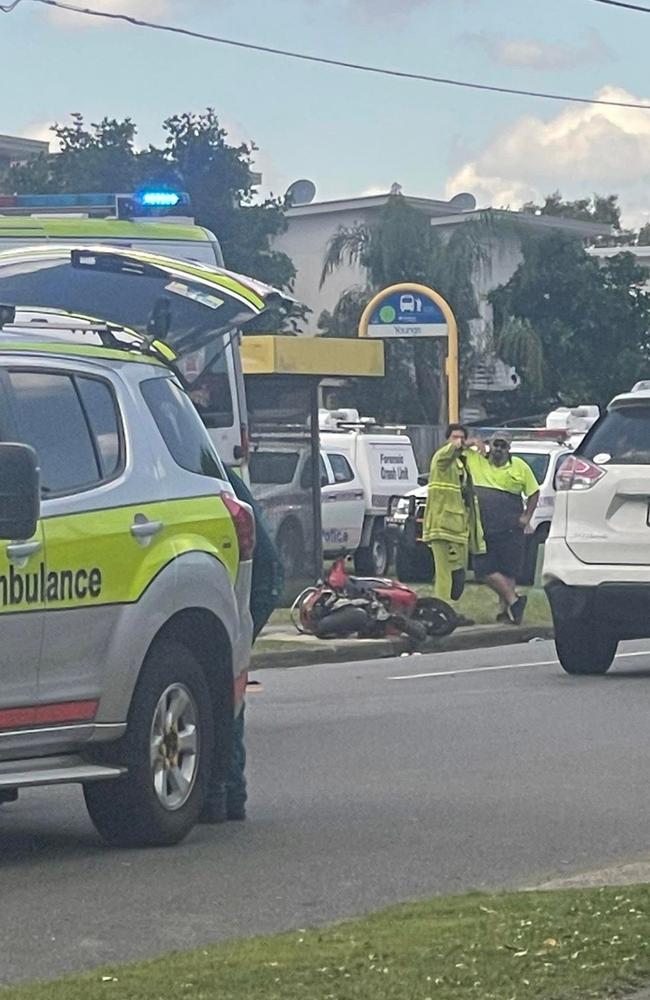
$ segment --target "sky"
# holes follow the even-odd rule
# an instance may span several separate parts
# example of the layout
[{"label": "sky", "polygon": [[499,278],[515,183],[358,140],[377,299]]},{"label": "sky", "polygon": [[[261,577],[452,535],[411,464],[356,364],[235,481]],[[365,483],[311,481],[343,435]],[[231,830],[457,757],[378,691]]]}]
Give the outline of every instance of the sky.
[{"label": "sky", "polygon": [[[516,207],[558,189],[567,197],[619,193],[626,225],[638,225],[650,219],[650,112],[588,106],[471,91],[314,65],[87,18],[23,0],[12,14],[0,13],[3,83],[0,89],[0,133],[45,138],[48,125],[78,111],[89,120],[130,116],[138,125],[138,144],[161,141],[161,122],[173,113],[214,107],[233,141],[255,141],[265,191],[280,195],[298,177],[314,180],[320,200],[387,191],[397,181],[406,194],[444,199],[465,190],[475,195],[480,206]],[[585,0],[245,0],[84,0],[83,6],[128,13],[246,41],[386,67],[518,88],[650,103],[648,61],[650,17]]]}]

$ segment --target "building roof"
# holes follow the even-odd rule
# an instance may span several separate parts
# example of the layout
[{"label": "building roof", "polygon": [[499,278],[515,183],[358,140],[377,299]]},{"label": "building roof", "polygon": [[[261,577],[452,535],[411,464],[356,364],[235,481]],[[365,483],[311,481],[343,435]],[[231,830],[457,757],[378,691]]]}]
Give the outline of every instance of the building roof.
[{"label": "building roof", "polygon": [[23,161],[30,158],[49,151],[49,146],[48,142],[44,141],[11,136],[0,134],[0,157],[7,158],[17,161]]},{"label": "building roof", "polygon": [[[458,201],[454,198],[450,201],[402,195],[410,206],[430,216],[432,226],[447,226],[456,225],[469,219],[484,216],[488,213],[492,216],[513,219],[520,223],[536,228],[559,229],[574,233],[585,239],[594,239],[600,236],[612,234],[612,225],[596,222],[585,222],[569,218],[490,208],[459,211]],[[290,220],[302,217],[322,215],[334,215],[342,212],[374,210],[384,208],[392,194],[382,194],[325,201],[290,207],[286,212],[286,218]]]},{"label": "building roof", "polygon": [[597,247],[589,247],[587,251],[591,256],[601,259],[610,258],[622,253],[630,253],[640,261],[646,261],[650,259],[650,246],[646,245],[634,246],[619,245],[621,246]]}]

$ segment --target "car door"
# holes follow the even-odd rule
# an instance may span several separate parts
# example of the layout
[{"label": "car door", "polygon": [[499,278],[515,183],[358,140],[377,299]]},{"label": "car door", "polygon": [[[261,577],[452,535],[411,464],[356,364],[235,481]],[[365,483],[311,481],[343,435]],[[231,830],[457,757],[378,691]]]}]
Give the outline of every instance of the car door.
[{"label": "car door", "polygon": [[[356,550],[361,540],[365,507],[363,489],[359,478],[353,469],[346,455],[340,452],[329,451],[323,456],[328,470],[328,485],[322,489],[324,526],[326,519],[328,529],[338,545],[344,546],[350,551]],[[327,510],[327,519],[324,518]]]},{"label": "car door", "polygon": [[[12,745],[16,737],[7,737],[10,732],[32,726],[36,723],[38,676],[42,648],[45,605],[43,595],[44,551],[42,522],[32,538],[0,542],[0,693],[0,757],[10,741]],[[0,371],[0,433],[3,440],[28,442],[16,428],[11,405],[11,389],[6,371]]]},{"label": "car door", "polygon": [[85,722],[93,718],[102,687],[103,672],[109,656],[111,633],[119,612],[119,588],[122,574],[132,572],[132,560],[141,552],[129,533],[133,515],[119,478],[124,464],[124,438],[112,383],[108,379],[53,362],[47,365],[9,369],[13,408],[21,439],[34,446],[39,458],[43,495],[41,511],[45,559],[44,569],[45,609],[43,636],[44,651],[38,681],[38,700],[42,711],[50,711],[53,722]]},{"label": "car door", "polygon": [[592,429],[572,457],[566,460],[558,476],[560,487],[568,478],[572,485],[566,497],[566,540],[570,549],[583,563],[639,566],[650,567],[650,400],[640,394],[638,399],[624,399],[611,409]]}]

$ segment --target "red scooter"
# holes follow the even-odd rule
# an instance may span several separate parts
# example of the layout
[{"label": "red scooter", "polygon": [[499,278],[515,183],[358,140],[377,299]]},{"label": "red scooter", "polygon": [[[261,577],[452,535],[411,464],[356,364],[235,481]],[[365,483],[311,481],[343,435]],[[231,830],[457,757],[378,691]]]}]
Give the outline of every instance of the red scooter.
[{"label": "red scooter", "polygon": [[296,599],[291,610],[292,622],[299,632],[313,634],[320,638],[332,638],[356,634],[362,638],[382,638],[386,636],[404,634],[418,642],[434,636],[439,637],[451,634],[457,626],[457,615],[447,603],[435,598],[419,598],[416,592],[406,585],[393,579],[351,576],[347,573],[344,556],[335,561],[323,581],[303,591]]}]

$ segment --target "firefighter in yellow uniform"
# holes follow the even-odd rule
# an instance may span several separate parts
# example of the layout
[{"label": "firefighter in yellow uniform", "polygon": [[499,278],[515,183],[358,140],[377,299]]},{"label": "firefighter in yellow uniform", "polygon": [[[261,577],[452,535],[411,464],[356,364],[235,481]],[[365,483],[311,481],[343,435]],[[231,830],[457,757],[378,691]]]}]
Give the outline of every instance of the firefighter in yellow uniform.
[{"label": "firefighter in yellow uniform", "polygon": [[[467,443],[467,430],[462,424],[452,424],[446,429],[447,442],[434,455],[431,463],[423,529],[423,541],[431,547],[435,569],[434,595],[445,602],[456,601],[462,596],[469,556],[485,553],[485,546],[478,504],[474,495],[471,477],[467,469],[464,453]],[[460,615],[458,624],[472,624],[469,620]]]}]

